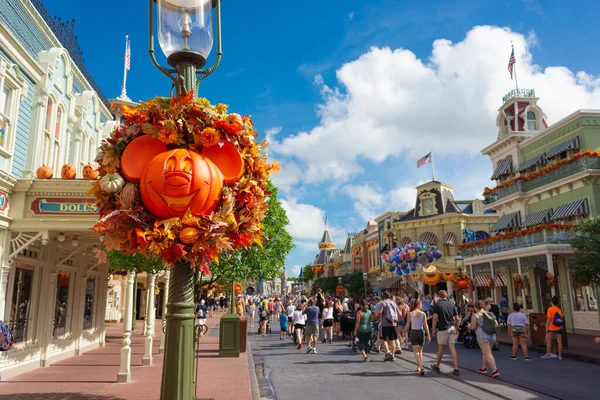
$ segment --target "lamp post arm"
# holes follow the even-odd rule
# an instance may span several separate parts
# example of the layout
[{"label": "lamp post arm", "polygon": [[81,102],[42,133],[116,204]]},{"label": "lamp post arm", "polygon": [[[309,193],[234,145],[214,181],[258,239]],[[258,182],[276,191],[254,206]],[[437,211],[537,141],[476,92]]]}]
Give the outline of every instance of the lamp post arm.
[{"label": "lamp post arm", "polygon": [[154,9],[153,4],[154,0],[149,0],[149,51],[150,57],[152,61],[156,68],[169,78],[176,86],[177,84],[176,78],[170,74],[175,73],[178,71],[175,69],[168,69],[161,66],[157,61],[155,57],[154,42]]},{"label": "lamp post arm", "polygon": [[215,71],[219,66],[221,61],[222,55],[221,23],[221,0],[216,0],[216,24],[217,46],[217,50],[215,63],[211,67],[207,69],[198,71],[199,77],[196,84],[196,93],[198,93],[200,84],[203,80]]}]

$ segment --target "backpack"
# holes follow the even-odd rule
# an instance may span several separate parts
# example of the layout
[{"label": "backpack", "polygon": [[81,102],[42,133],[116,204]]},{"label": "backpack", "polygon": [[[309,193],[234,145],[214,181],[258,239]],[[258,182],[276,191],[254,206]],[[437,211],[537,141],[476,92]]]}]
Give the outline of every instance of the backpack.
[{"label": "backpack", "polygon": [[497,333],[496,321],[495,316],[494,314],[490,312],[484,311],[482,315],[483,317],[483,325],[482,330],[487,334],[488,334],[492,335]]},{"label": "backpack", "polygon": [[0,320],[0,332],[3,336],[4,338],[0,343],[0,351],[7,351],[11,349],[13,345],[13,337],[7,324],[4,322]]},{"label": "backpack", "polygon": [[391,323],[395,326],[397,324],[398,320],[398,314],[397,309],[394,304],[389,301],[384,301],[383,311],[383,315],[386,320],[390,323]]},{"label": "backpack", "polygon": [[561,315],[558,311],[554,313],[552,324],[553,324],[558,327],[562,327],[564,324],[564,320]]}]

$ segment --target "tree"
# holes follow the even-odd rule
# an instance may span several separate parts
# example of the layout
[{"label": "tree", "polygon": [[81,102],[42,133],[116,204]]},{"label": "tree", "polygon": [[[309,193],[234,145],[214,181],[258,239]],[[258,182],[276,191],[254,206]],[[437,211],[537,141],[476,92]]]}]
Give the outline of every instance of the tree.
[{"label": "tree", "polygon": [[163,262],[159,257],[148,258],[139,253],[129,254],[117,250],[107,251],[107,260],[111,269],[118,271],[127,271],[134,270],[136,273],[143,272],[155,273],[163,268]]},{"label": "tree", "polygon": [[[359,271],[354,271],[347,275],[343,279],[343,283],[346,288],[353,298],[364,298],[365,288],[365,283],[363,279],[363,273]],[[366,285],[367,291],[371,290],[371,286],[367,280]]]},{"label": "tree", "polygon": [[285,230],[289,222],[286,212],[277,196],[278,190],[269,180],[266,188],[269,193],[268,198],[269,208],[262,223],[264,235],[262,246],[256,244],[240,251],[224,255],[220,259],[218,264],[214,263],[210,264],[211,276],[207,283],[221,282],[229,284],[234,281],[238,281],[249,278],[271,280],[281,273],[288,255],[294,247],[292,236]]},{"label": "tree", "polygon": [[320,287],[324,293],[328,293],[335,296],[335,290],[338,284],[338,277],[334,276],[332,277],[322,277],[315,280],[312,287],[314,291]]},{"label": "tree", "polygon": [[575,275],[576,280],[581,283],[588,284],[592,282],[597,284],[600,283],[600,217],[594,217],[596,218],[583,220],[575,227],[576,233],[570,241],[570,243],[575,250],[575,259],[569,265],[572,271]]},{"label": "tree", "polygon": [[303,272],[303,277],[304,281],[310,281],[314,279],[314,274],[312,270],[312,265],[310,264],[308,264],[304,266],[302,270]]}]

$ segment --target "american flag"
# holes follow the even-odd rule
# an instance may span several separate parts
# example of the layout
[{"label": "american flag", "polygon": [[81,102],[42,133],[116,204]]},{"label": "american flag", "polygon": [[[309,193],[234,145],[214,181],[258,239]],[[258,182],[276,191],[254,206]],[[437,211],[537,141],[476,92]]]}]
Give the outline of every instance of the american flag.
[{"label": "american flag", "polygon": [[125,62],[125,66],[126,70],[130,70],[131,61],[130,44],[128,37],[126,37],[126,50],[124,58]]},{"label": "american flag", "polygon": [[431,152],[417,161],[417,168],[421,167],[421,166],[432,162],[432,158],[431,154],[432,154]]},{"label": "american flag", "polygon": [[508,64],[508,70],[512,80],[513,78],[513,69],[516,62],[515,56],[514,53],[514,47],[511,52],[511,53]]}]

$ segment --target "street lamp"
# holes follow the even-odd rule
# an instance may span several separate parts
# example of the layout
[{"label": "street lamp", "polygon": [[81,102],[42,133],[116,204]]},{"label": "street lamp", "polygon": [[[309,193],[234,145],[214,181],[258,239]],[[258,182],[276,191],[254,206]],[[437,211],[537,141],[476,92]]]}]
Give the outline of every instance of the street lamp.
[{"label": "street lamp", "polygon": [[342,278],[340,275],[338,278],[338,284],[341,285],[342,285]]},{"label": "street lamp", "polygon": [[367,295],[367,282],[368,276],[367,272],[363,272],[363,276],[362,274],[364,285],[364,297],[366,301]]},{"label": "street lamp", "polygon": [[[200,82],[217,69],[220,63],[222,55],[221,38],[221,25],[220,0],[149,0],[149,51],[152,61],[158,70],[170,78],[173,82],[179,96],[184,95],[191,91],[195,91]],[[153,2],[157,4],[158,39],[161,48],[171,68],[165,68],[157,62],[154,52],[154,11]],[[216,8],[216,29],[217,51],[215,62],[210,68],[202,69],[205,65],[213,45],[212,16],[212,8]]]},{"label": "street lamp", "polygon": [[455,267],[459,274],[462,274],[462,272],[464,268],[464,259],[461,255],[457,255],[455,258]]},{"label": "street lamp", "polygon": [[[149,53],[154,66],[172,81],[179,97],[192,91],[195,97],[199,83],[218,68],[222,56],[220,0],[148,0],[149,8]],[[165,351],[163,365],[160,400],[189,400],[194,398],[194,324],[195,320],[194,289],[194,270],[189,263],[176,263],[170,274],[166,320]],[[154,48],[155,35],[154,4],[156,1],[159,44],[171,68],[161,66],[156,60]],[[217,52],[214,64],[206,69],[202,69],[205,65],[213,45],[212,16],[212,8],[216,9],[216,29]]]}]

